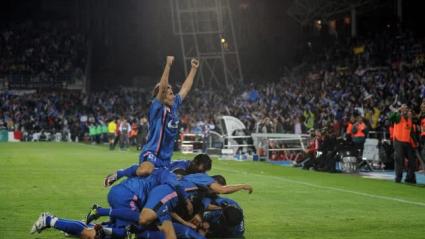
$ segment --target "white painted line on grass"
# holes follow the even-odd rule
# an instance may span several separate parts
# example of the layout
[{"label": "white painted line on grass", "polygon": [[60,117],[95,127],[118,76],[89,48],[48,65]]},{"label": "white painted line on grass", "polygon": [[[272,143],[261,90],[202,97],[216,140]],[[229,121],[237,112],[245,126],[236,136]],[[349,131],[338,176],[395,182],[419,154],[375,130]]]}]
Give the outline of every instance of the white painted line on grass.
[{"label": "white painted line on grass", "polygon": [[[287,179],[283,177],[273,176],[274,175],[261,174],[249,173],[252,174],[262,176],[270,177],[279,180],[291,183],[296,184],[322,189],[324,189],[341,192],[353,194],[367,197],[372,198],[390,201],[398,202],[413,205],[424,207],[425,207],[425,203],[412,201],[407,200],[393,197],[383,196],[367,193],[360,192],[351,190],[348,190],[340,188],[327,186],[323,186],[305,182],[295,180]],[[222,171],[226,171],[234,173],[242,174],[247,172],[239,170],[228,169],[214,166],[214,168]]]}]

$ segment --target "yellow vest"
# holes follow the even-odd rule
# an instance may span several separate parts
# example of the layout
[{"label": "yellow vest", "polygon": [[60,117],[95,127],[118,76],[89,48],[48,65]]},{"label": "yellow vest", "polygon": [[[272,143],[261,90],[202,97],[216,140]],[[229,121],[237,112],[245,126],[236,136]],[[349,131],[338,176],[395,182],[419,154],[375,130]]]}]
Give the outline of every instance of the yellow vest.
[{"label": "yellow vest", "polygon": [[111,133],[115,133],[117,128],[117,123],[116,125],[115,121],[111,121],[108,125],[108,132]]}]

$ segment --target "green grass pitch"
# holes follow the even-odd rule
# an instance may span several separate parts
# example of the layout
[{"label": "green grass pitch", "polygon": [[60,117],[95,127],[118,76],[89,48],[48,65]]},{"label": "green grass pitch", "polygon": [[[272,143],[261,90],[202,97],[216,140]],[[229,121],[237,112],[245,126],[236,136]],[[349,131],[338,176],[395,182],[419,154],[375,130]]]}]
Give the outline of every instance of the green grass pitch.
[{"label": "green grass pitch", "polygon": [[[246,225],[246,238],[367,238],[425,238],[425,188],[420,186],[411,186],[385,181],[366,179],[349,175],[320,173],[272,165],[261,162],[243,162],[214,160],[212,174],[223,174],[229,183],[250,183],[255,189],[251,195],[243,191],[229,196],[238,201],[244,209]],[[47,230],[41,234],[33,235],[28,234],[30,227],[42,211],[48,211],[63,218],[83,219],[89,208],[94,202],[106,205],[107,190],[102,185],[104,176],[117,169],[126,167],[138,161],[138,153],[134,151],[110,151],[105,147],[79,144],[45,143],[1,143],[0,148],[0,239],[40,238],[65,238],[59,231]],[[188,158],[180,154],[175,154],[175,158]]]}]

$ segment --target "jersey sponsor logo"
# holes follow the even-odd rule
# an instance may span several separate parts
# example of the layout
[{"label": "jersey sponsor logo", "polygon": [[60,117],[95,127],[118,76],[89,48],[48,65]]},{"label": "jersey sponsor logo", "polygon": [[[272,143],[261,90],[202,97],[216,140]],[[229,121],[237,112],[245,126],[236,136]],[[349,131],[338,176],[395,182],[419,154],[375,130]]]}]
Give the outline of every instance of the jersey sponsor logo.
[{"label": "jersey sponsor logo", "polygon": [[162,214],[166,214],[168,211],[168,206],[165,206],[163,210],[161,212]]},{"label": "jersey sponsor logo", "polygon": [[177,129],[178,127],[179,122],[178,120],[176,121],[170,120],[167,125],[168,129],[169,128]]}]

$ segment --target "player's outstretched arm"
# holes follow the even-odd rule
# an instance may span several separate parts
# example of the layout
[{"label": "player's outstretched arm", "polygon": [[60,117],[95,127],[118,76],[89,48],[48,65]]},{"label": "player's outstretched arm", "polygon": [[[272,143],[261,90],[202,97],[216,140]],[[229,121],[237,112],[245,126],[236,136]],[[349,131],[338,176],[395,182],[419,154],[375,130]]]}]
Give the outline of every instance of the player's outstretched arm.
[{"label": "player's outstretched arm", "polygon": [[166,60],[166,64],[164,68],[164,70],[159,83],[159,89],[158,93],[156,97],[159,101],[163,102],[164,99],[167,93],[167,91],[169,83],[169,76],[170,70],[174,60],[174,56],[167,56]]},{"label": "player's outstretched arm", "polygon": [[116,181],[123,177],[134,177],[138,175],[136,173],[139,166],[139,165],[134,164],[136,165],[133,165],[128,168],[119,170],[106,176],[104,180],[104,186],[107,187],[108,187],[115,183],[115,181]]},{"label": "player's outstretched arm", "polygon": [[250,185],[246,184],[227,185],[224,186],[219,184],[215,182],[216,183],[213,183],[209,186],[211,190],[212,190],[217,193],[222,194],[229,194],[240,191],[241,190],[245,190],[249,192],[251,194],[253,190],[253,189]]},{"label": "player's outstretched arm", "polygon": [[193,58],[191,61],[191,69],[179,92],[179,94],[183,100],[185,98],[191,89],[193,84],[194,79],[196,75],[197,70],[199,66],[199,62],[198,60]]}]

